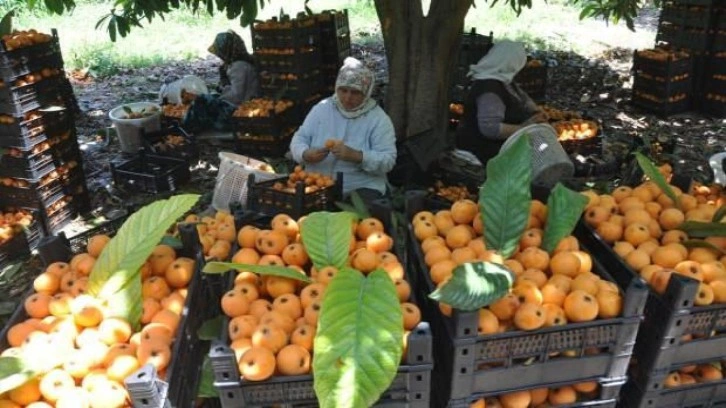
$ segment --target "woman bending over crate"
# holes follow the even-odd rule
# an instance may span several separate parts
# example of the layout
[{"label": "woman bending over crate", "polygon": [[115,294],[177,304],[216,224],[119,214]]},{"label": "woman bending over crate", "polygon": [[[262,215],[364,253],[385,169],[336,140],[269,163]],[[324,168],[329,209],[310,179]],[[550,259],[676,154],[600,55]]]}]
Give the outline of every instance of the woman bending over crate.
[{"label": "woman bending over crate", "polygon": [[334,177],[337,172],[343,172],[343,193],[346,197],[355,190],[365,202],[383,197],[387,192],[387,174],[394,166],[396,159],[395,132],[390,118],[371,97],[374,84],[374,75],[361,61],[348,57],[339,72],[336,82],[335,94],[323,100],[313,107],[292,139],[290,146],[293,159],[300,164],[304,164],[306,170],[325,174]]},{"label": "woman bending over crate", "polygon": [[484,57],[476,64],[471,66],[467,75],[471,80],[464,105],[464,113],[456,134],[456,147],[472,152],[484,164],[498,153],[504,141],[518,130],[535,123],[547,122],[546,114],[539,112],[535,103],[513,80],[515,76],[527,63],[526,51],[521,43],[505,40],[496,43]]}]

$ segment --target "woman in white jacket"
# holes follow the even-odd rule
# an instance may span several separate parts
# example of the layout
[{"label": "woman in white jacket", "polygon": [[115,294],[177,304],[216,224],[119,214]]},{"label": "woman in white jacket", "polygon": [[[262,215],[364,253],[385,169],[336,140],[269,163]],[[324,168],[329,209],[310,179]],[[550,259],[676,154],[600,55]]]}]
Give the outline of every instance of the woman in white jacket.
[{"label": "woman in white jacket", "polygon": [[305,165],[306,171],[318,172],[334,177],[338,171],[343,173],[343,192],[346,197],[354,190],[366,202],[384,196],[387,192],[387,174],[394,166],[396,159],[395,133],[391,120],[371,97],[374,84],[374,74],[359,61],[353,58],[347,58],[339,72],[336,82],[335,94],[323,100],[313,107],[302,125],[292,138],[290,148],[294,161]]}]

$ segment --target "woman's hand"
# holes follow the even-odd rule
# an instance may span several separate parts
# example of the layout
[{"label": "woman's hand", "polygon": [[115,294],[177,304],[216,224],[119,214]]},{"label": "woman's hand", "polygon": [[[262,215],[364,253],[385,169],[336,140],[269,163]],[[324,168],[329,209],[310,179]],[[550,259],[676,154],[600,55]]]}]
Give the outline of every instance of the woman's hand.
[{"label": "woman's hand", "polygon": [[342,143],[338,143],[329,150],[336,158],[345,161],[357,163],[361,163],[363,158],[362,152],[354,149]]},{"label": "woman's hand", "polygon": [[302,158],[308,163],[317,163],[323,160],[328,156],[329,150],[325,148],[309,148],[303,152]]}]

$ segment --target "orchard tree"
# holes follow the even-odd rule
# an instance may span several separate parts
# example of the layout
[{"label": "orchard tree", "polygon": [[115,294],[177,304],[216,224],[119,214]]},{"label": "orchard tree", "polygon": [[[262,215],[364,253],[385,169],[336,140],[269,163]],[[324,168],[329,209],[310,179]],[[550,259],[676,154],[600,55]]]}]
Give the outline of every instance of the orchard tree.
[{"label": "orchard tree", "polygon": [[[466,14],[475,5],[473,0],[430,0],[429,9],[424,11],[421,0],[373,0],[381,26],[388,61],[389,75],[385,106],[394,124],[398,140],[411,151],[421,169],[425,168],[445,147],[448,122],[449,79],[455,66]],[[223,13],[230,19],[239,18],[241,26],[246,26],[254,21],[260,9],[266,6],[266,0],[115,0],[113,10],[96,24],[97,28],[105,27],[114,42],[118,35],[125,36],[135,27],[141,28],[145,22],[149,22],[183,6],[190,8],[192,12]],[[569,0],[582,9],[580,18],[593,17],[613,21],[624,20],[629,28],[633,29],[633,20],[645,0]],[[43,0],[46,8],[53,13],[61,14],[75,7],[75,0]],[[533,0],[503,0],[518,14],[525,8],[531,8]],[[39,0],[25,0],[33,8]],[[307,7],[308,0],[299,0]],[[500,0],[493,0],[492,6]]]}]

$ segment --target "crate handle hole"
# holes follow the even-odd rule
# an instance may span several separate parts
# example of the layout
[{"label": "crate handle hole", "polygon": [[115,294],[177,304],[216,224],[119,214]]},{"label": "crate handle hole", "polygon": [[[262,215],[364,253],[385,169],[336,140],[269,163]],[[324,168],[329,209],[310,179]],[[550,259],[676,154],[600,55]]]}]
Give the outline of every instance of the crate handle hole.
[{"label": "crate handle hole", "polygon": [[685,300],[683,303],[683,306],[686,307],[690,307],[690,302],[689,300]]},{"label": "crate handle hole", "polygon": [[671,338],[669,342],[671,345],[675,343],[675,338]]},{"label": "crate handle hole", "polygon": [[676,327],[680,327],[680,326],[682,322],[680,319],[676,321]]},{"label": "crate handle hole", "polygon": [[464,348],[466,349],[462,349],[462,355],[464,356],[468,355],[468,349]]},{"label": "crate handle hole", "polygon": [[415,396],[415,400],[419,400],[423,397],[422,396],[420,393],[416,393]]},{"label": "crate handle hole", "polygon": [[225,349],[221,346],[219,346],[215,348],[215,351],[217,352],[221,352]]},{"label": "crate handle hole", "polygon": [[461,368],[460,371],[461,374],[465,374],[467,373],[467,369],[465,368]]},{"label": "crate handle hole", "polygon": [[228,392],[227,394],[227,398],[229,399],[233,399],[234,398],[234,394],[232,392]]},{"label": "crate handle hole", "polygon": [[147,404],[148,406],[149,402],[147,399],[142,399],[141,401],[142,405],[146,406]]},{"label": "crate handle hole", "polygon": [[225,372],[222,374],[225,379],[229,379],[229,373]]},{"label": "crate handle hole", "polygon": [[424,360],[423,355],[417,355],[416,358],[416,360],[420,362]]},{"label": "crate handle hole", "polygon": [[416,381],[421,381],[423,380],[423,376],[421,375],[417,375],[416,377]]},{"label": "crate handle hole", "polygon": [[659,389],[660,388],[660,384],[658,383],[657,382],[654,386],[655,389]]},{"label": "crate handle hole", "polygon": [[648,400],[647,403],[647,405],[652,406],[653,404],[653,400]]}]

